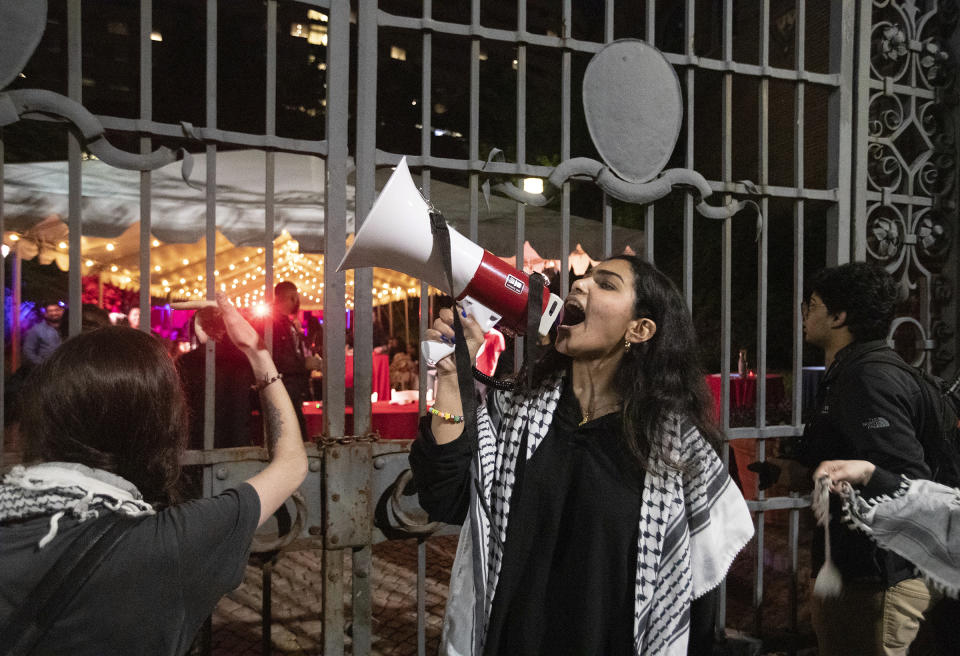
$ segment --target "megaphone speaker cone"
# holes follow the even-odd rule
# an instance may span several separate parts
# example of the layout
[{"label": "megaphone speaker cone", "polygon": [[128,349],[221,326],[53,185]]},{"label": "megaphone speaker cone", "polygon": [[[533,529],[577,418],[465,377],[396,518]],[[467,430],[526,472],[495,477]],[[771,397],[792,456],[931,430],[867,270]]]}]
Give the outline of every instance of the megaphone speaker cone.
[{"label": "megaphone speaker cone", "polygon": [[[355,236],[352,246],[339,265],[338,270],[361,267],[379,267],[391,269],[420,279],[458,299],[469,296],[481,305],[501,316],[501,324],[520,334],[525,333],[529,284],[529,277],[463,236],[453,228],[449,228],[453,288],[448,284],[442,255],[435,243],[430,224],[430,208],[416,187],[404,157],[383,189]],[[555,294],[544,294],[540,333],[545,336],[558,317],[562,303]]]},{"label": "megaphone speaker cone", "polygon": [[453,268],[453,289],[449,289],[440,252],[435,246],[430,224],[430,210],[413,181],[404,157],[381,192],[354,238],[353,244],[338,267],[338,272],[348,268],[375,267],[388,268],[423,280],[450,295],[459,296],[472,278],[483,258],[484,250],[450,227],[451,257]]}]

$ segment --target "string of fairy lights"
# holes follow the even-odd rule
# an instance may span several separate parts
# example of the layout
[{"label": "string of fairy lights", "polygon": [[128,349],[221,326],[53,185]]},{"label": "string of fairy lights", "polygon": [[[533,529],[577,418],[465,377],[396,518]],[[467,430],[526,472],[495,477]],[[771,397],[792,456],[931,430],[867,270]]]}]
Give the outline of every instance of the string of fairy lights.
[{"label": "string of fairy lights", "polygon": [[[224,248],[215,254],[215,289],[228,295],[237,307],[254,309],[265,304],[265,257],[263,248],[243,247],[235,248],[225,242]],[[274,241],[274,281],[288,280],[297,285],[304,309],[322,307],[324,294],[324,255],[301,253],[298,242],[285,232]],[[178,255],[186,254],[183,248],[177,248],[178,259],[171,259],[169,250],[165,257],[156,256],[150,274],[151,296],[169,301],[200,300],[206,298],[206,264],[202,257],[193,260]],[[95,241],[84,238],[86,255],[83,262],[83,275],[100,275],[102,280],[123,289],[137,289],[141,283],[137,267],[124,266],[125,261],[139,254],[116,259],[110,259],[119,249],[113,241]],[[412,298],[419,298],[420,288],[417,279],[392,271],[374,269],[375,286],[371,288],[373,305],[379,305]],[[15,247],[18,242],[34,241],[38,251],[46,251],[55,258],[62,269],[66,268],[67,243],[41,243],[11,232],[4,241]],[[346,271],[344,297],[346,309],[352,310],[355,304],[353,271]],[[155,250],[161,246],[161,241],[154,239],[151,244]]]}]

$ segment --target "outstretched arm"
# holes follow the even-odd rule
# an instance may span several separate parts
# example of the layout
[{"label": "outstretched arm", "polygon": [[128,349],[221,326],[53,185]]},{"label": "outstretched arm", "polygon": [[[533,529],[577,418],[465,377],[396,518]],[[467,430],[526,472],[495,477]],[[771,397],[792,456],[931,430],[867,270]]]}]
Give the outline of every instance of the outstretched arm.
[{"label": "outstretched arm", "polygon": [[[258,525],[262,525],[300,485],[306,477],[308,464],[297,418],[293,406],[270,355],[257,332],[239,312],[225,295],[217,294],[217,303],[227,335],[246,356],[252,367],[259,392],[262,412],[266,429],[266,442],[271,461],[265,468],[247,481],[256,491],[260,499],[260,516]],[[202,329],[212,336],[219,336],[215,318],[208,316],[215,320]],[[204,316],[199,316],[198,323],[207,323]]]}]

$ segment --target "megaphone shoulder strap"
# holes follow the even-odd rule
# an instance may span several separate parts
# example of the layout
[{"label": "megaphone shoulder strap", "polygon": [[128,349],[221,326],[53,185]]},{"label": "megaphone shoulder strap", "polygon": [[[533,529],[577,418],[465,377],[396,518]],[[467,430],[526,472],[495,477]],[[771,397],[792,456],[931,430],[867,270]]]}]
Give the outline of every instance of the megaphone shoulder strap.
[{"label": "megaphone shoulder strap", "polygon": [[[454,320],[455,346],[454,355],[457,368],[457,376],[464,419],[464,436],[474,444],[478,442],[476,419],[476,401],[472,373],[472,366],[459,314],[454,306],[453,316]],[[430,216],[431,229],[436,247],[439,248],[447,284],[452,293],[454,289],[451,256],[450,237],[447,224],[443,216],[439,212],[431,211]]]},{"label": "megaphone shoulder strap", "polygon": [[538,273],[531,273],[529,280],[526,335],[524,345],[524,358],[526,363],[527,379],[526,383],[529,390],[533,388],[533,375],[538,346],[539,328],[543,305],[543,279]]}]

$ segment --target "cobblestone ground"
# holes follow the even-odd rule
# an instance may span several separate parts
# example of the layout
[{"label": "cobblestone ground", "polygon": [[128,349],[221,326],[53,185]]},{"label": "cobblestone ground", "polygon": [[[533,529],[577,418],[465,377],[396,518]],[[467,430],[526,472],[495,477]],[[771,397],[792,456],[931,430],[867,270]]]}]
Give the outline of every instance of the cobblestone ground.
[{"label": "cobblestone ground", "polygon": [[[384,542],[373,547],[373,626],[372,653],[376,655],[409,655],[417,653],[416,620],[416,540]],[[301,551],[282,554],[275,565],[273,576],[273,615],[272,642],[274,654],[320,655],[322,647],[322,593],[319,583],[320,551]],[[766,527],[764,556],[765,600],[760,629],[770,647],[764,654],[784,653],[778,643],[791,642],[802,648],[811,645],[809,614],[804,603],[809,589],[809,565],[804,565],[806,545],[801,544],[799,640],[791,640],[785,630],[789,625],[789,578],[786,574],[789,568],[785,523],[775,517]],[[260,567],[249,565],[243,585],[220,602],[213,619],[213,655],[218,656],[260,654],[260,612],[262,581]],[[449,573],[456,547],[456,535],[430,538],[426,544],[426,623],[427,655],[436,653],[446,596]],[[753,574],[758,558],[754,540],[737,559],[728,577],[727,627],[755,636],[755,615],[752,609]],[[344,603],[349,606],[349,586],[347,582]],[[804,526],[800,536],[811,534]]]},{"label": "cobblestone ground", "polygon": [[[382,543],[373,547],[372,626],[372,655],[399,656],[417,653],[416,579],[417,565],[417,544],[415,539]],[[276,562],[272,577],[273,628],[271,634],[274,654],[305,655],[320,655],[322,647],[322,591],[320,585],[321,551],[296,551],[282,554]],[[262,570],[257,565],[248,565],[243,584],[220,602],[213,616],[212,653],[216,656],[261,654],[261,634],[260,611],[262,595]],[[436,653],[447,592],[447,584],[456,546],[456,536],[443,536],[429,539],[426,544],[426,626],[427,654]],[[347,558],[345,593],[346,616],[349,620],[349,558]]]}]

